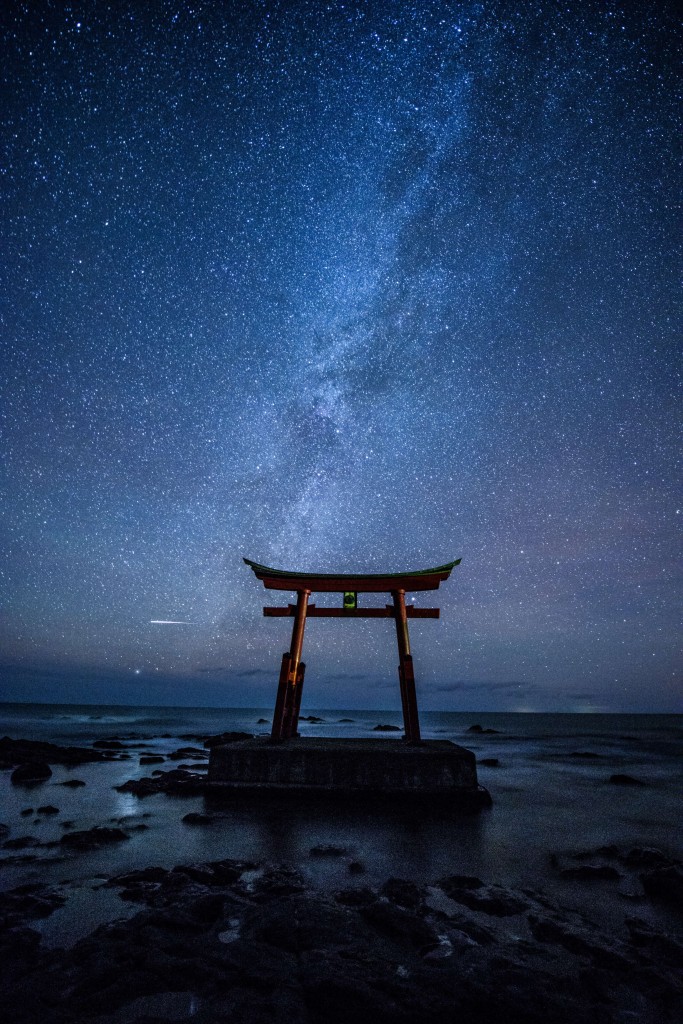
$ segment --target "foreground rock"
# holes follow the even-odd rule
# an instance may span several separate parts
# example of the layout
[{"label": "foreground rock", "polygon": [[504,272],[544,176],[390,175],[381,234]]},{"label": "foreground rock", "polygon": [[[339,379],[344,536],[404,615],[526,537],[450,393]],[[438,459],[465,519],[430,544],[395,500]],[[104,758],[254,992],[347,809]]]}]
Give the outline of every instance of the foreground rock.
[{"label": "foreground rock", "polygon": [[680,942],[631,917],[616,938],[539,893],[506,889],[472,877],[452,875],[431,887],[391,878],[380,889],[354,888],[327,895],[309,890],[300,875],[288,868],[259,868],[244,862],[225,860],[166,869],[153,866],[109,880],[124,900],[141,906],[136,916],[101,927],[69,950],[44,950],[28,925],[34,914],[50,912],[51,900],[58,906],[59,894],[15,890],[4,895],[8,916],[0,940],[0,1013],[14,1024],[108,1024],[112,1021],[192,1020],[199,1024],[277,1022],[284,1024],[364,1024],[454,1024],[523,1024],[622,1024],[627,1021],[670,1024],[677,1020],[683,991]]}]

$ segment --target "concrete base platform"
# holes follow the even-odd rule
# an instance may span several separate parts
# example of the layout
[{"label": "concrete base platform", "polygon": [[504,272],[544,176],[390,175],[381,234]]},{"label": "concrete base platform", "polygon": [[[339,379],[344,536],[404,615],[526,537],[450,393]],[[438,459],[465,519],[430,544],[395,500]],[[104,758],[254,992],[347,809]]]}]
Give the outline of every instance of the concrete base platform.
[{"label": "concrete base platform", "polygon": [[430,740],[414,745],[399,739],[374,739],[298,738],[272,743],[269,737],[259,737],[211,748],[206,789],[215,796],[222,792],[257,791],[272,793],[372,795],[411,797],[445,797],[448,803],[460,808],[472,810],[491,805],[489,793],[478,785],[474,753],[449,741]]}]

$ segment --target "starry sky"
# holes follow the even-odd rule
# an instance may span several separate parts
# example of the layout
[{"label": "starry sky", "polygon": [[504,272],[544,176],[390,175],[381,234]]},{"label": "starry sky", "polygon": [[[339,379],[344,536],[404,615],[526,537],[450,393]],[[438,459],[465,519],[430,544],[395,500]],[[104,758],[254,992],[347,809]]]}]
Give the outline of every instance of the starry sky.
[{"label": "starry sky", "polygon": [[[681,127],[674,72],[681,41],[672,5],[538,2],[201,2],[31,2],[3,4],[2,26],[2,288],[0,412],[0,662],[5,700],[269,707],[274,699],[280,655],[288,646],[291,619],[263,619],[260,608],[292,597],[262,590],[241,557],[287,569],[397,571],[463,560],[436,594],[415,595],[417,605],[440,605],[443,617],[411,624],[420,706],[445,710],[680,711],[680,426],[678,165]],[[306,706],[399,708],[393,622],[312,620],[306,633]]]}]

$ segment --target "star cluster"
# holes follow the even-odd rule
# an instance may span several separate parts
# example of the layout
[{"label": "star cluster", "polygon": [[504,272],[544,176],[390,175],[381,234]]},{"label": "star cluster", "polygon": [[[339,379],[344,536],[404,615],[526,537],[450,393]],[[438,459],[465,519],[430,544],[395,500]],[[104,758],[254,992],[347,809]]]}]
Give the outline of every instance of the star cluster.
[{"label": "star cluster", "polygon": [[[677,188],[681,121],[675,101],[676,19],[670,5],[397,2],[55,3],[38,0],[6,5],[3,16],[2,211],[4,237],[0,415],[2,478],[0,643],[8,698],[265,705],[273,699],[279,654],[287,645],[287,620],[262,620],[263,597],[241,558],[302,570],[402,570],[464,559],[438,594],[417,600],[442,606],[442,620],[414,624],[419,693],[425,707],[525,710],[677,710],[677,616],[675,566],[680,547]],[[306,641],[311,706],[381,706],[398,701],[390,622],[311,622]]]}]

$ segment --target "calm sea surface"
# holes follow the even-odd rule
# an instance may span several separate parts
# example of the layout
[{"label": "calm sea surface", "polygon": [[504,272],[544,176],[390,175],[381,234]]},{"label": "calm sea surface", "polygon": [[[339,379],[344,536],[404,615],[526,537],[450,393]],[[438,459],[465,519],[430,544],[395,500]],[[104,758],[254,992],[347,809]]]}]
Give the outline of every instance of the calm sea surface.
[{"label": "calm sea surface", "polygon": [[[70,895],[67,906],[40,925],[47,942],[64,941],[88,930],[94,923],[136,911],[133,905],[124,906],[112,890],[97,888],[103,877],[152,864],[167,865],[229,857],[293,865],[314,885],[327,888],[374,884],[392,875],[427,882],[451,873],[474,874],[487,881],[550,891],[566,904],[610,920],[623,904],[621,915],[663,916],[618,882],[587,893],[585,884],[560,880],[548,865],[550,852],[571,853],[607,844],[653,846],[682,859],[683,715],[584,715],[432,712],[421,715],[423,737],[453,740],[475,751],[477,758],[499,758],[499,767],[478,767],[479,781],[491,791],[494,807],[473,817],[391,808],[375,810],[256,802],[248,798],[232,804],[218,823],[195,828],[181,822],[185,813],[204,809],[203,796],[180,798],[157,795],[143,799],[116,792],[115,785],[150,773],[153,767],[139,767],[136,746],[131,760],[67,769],[54,766],[52,779],[33,790],[10,785],[8,772],[0,773],[0,821],[9,827],[10,838],[26,835],[47,841],[61,837],[65,819],[77,830],[121,820],[147,825],[117,847],[67,858],[50,848],[31,863],[12,863],[15,852],[0,849],[0,888],[36,881],[66,884]],[[271,715],[260,709],[227,709],[0,704],[0,735],[80,745],[115,736],[165,754],[189,743],[182,734],[209,734],[229,730],[267,733],[270,727],[256,722]],[[379,723],[401,724],[394,712],[308,710],[326,721],[319,725],[301,723],[301,734],[349,737],[379,735],[371,730]],[[608,784],[612,773],[627,773],[647,784],[641,788],[623,788]],[[345,848],[342,857],[312,858],[309,849],[324,843]],[[21,815],[21,810],[51,803],[61,812],[52,816]],[[75,776],[87,784],[75,790],[57,784]],[[349,876],[348,861],[361,861],[366,873]],[[467,732],[473,723],[498,732],[484,735]],[[589,752],[599,757],[578,759],[574,754]],[[385,742],[401,742],[389,733]]]}]

